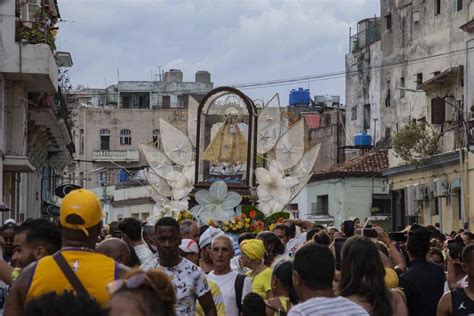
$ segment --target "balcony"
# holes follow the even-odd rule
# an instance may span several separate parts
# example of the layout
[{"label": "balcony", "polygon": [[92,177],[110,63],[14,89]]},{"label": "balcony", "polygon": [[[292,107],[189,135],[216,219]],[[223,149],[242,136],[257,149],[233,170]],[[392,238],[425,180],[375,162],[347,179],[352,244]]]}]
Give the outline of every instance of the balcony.
[{"label": "balcony", "polygon": [[93,160],[97,162],[112,162],[110,161],[119,162],[139,162],[139,150],[94,150],[93,153]]}]

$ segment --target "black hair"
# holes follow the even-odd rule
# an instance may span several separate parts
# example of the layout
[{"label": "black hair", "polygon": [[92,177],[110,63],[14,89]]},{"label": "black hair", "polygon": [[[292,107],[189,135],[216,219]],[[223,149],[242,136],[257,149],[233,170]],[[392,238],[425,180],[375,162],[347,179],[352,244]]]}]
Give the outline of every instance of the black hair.
[{"label": "black hair", "polygon": [[290,238],[290,227],[288,225],[281,223],[279,224],[278,224],[273,228],[273,232],[276,229],[283,230],[285,235],[285,237]]},{"label": "black hair", "polygon": [[256,234],[248,232],[247,232],[240,234],[238,238],[238,243],[239,245],[243,242],[242,241],[249,239],[254,239],[256,238]]},{"label": "black hair", "polygon": [[252,292],[248,294],[247,294],[243,300],[242,307],[242,315],[245,316],[258,316],[265,315],[266,311],[266,305],[264,299],[259,295],[253,292]]},{"label": "black hair", "polygon": [[335,273],[335,259],[328,246],[320,245],[313,243],[308,243],[297,250],[294,257],[293,268],[299,275],[306,286],[314,290],[325,290],[332,289],[332,284]]},{"label": "black hair", "polygon": [[430,247],[430,236],[431,234],[429,229],[425,227],[418,224],[413,224],[410,229],[406,245],[407,245],[407,250],[412,257],[419,259],[425,260],[425,259]]},{"label": "black hair", "polygon": [[359,295],[365,298],[369,303],[371,307],[371,315],[376,316],[392,315],[393,312],[390,293],[386,287],[384,278],[385,274],[385,270],[377,248],[373,242],[368,238],[363,236],[355,235],[346,240],[342,249],[341,278],[339,284],[340,295],[346,297],[354,295]]},{"label": "black hair", "polygon": [[118,228],[121,232],[129,237],[131,241],[137,241],[141,240],[141,235],[142,225],[141,221],[135,218],[126,218],[119,222],[118,227]]},{"label": "black hair", "polygon": [[292,282],[293,266],[293,262],[288,260],[283,260],[285,261],[281,261],[275,265],[272,275],[277,278],[289,293],[289,298],[292,304],[294,305],[298,303],[298,298]]},{"label": "black hair", "polygon": [[26,237],[26,242],[29,244],[43,245],[46,249],[49,254],[53,254],[61,248],[61,234],[58,226],[54,223],[48,220],[39,218],[41,219],[29,219],[20,225],[16,233],[24,233]]},{"label": "black hair", "polygon": [[55,293],[48,293],[36,299],[31,300],[26,306],[26,316],[61,316],[65,315],[72,316],[80,316],[84,315],[93,316],[105,316],[106,312],[102,310],[98,303],[90,299],[77,295],[76,295],[71,291],[59,295]]},{"label": "black hair", "polygon": [[306,241],[311,241],[315,235],[316,234],[320,231],[322,230],[319,228],[313,228],[309,230],[306,235]]},{"label": "black hair", "polygon": [[170,217],[164,217],[160,219],[159,219],[155,225],[155,233],[158,229],[158,227],[174,227],[176,228],[178,233],[180,228],[178,223],[174,218]]},{"label": "black hair", "polygon": [[293,223],[287,222],[284,224],[289,227],[289,235],[288,235],[290,239],[295,238],[296,234],[296,227]]},{"label": "black hair", "polygon": [[129,267],[139,267],[141,264],[141,262],[135,251],[133,246],[127,244],[127,245],[130,250],[130,256],[129,261],[127,265]]},{"label": "black hair", "polygon": [[444,257],[442,253],[439,249],[435,247],[431,247],[429,251],[432,255],[436,255],[440,257],[442,261],[441,264],[443,263],[444,259]]},{"label": "black hair", "polygon": [[470,263],[474,258],[474,244],[470,244],[465,247],[464,248],[462,252],[462,262],[465,263]]},{"label": "black hair", "polygon": [[322,230],[313,236],[313,238],[314,242],[321,245],[329,246],[331,242],[329,235],[324,231]]},{"label": "black hair", "polygon": [[286,252],[285,251],[286,249],[284,243],[279,239],[275,233],[269,231],[265,231],[258,234],[257,238],[262,240],[264,243],[266,251],[266,255],[270,256],[274,256],[281,255]]}]

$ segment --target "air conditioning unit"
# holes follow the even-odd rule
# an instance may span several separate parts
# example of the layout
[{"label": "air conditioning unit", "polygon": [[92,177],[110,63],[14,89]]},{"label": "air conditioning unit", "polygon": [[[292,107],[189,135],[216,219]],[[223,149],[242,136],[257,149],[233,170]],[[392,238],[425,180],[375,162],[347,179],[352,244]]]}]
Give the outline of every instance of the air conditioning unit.
[{"label": "air conditioning unit", "polygon": [[437,178],[433,180],[433,192],[435,197],[442,197],[447,196],[447,192],[448,186],[447,188],[446,180],[441,178]]},{"label": "air conditioning unit", "polygon": [[407,216],[411,216],[415,215],[416,211],[417,211],[418,205],[417,201],[415,199],[415,187],[412,185],[407,185],[405,188],[405,215]]},{"label": "air conditioning unit", "polygon": [[425,184],[418,183],[420,184],[414,184],[414,191],[415,189],[414,199],[417,201],[424,201],[426,198],[426,188]]}]

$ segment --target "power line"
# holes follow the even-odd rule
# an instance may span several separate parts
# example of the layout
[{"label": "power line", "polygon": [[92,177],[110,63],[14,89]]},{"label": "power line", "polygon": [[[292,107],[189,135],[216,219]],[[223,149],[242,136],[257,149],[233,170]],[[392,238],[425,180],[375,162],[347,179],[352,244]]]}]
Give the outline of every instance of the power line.
[{"label": "power line", "polygon": [[[343,70],[334,72],[296,77],[292,78],[280,79],[265,81],[250,83],[233,84],[229,86],[245,90],[290,85],[296,83],[309,83],[311,82],[336,79],[359,73],[364,73],[368,71],[378,71],[396,68],[400,66],[405,66],[409,64],[416,64],[430,60],[434,60],[446,57],[465,53],[474,50],[474,47],[471,47],[449,52],[428,56],[387,64],[376,66],[370,66],[365,68],[353,70]],[[183,93],[206,93],[210,90],[200,90],[184,89],[182,90],[176,90],[176,92]],[[111,96],[117,96],[119,92],[115,92],[111,93],[99,93],[83,94],[84,97],[96,95]],[[77,94],[71,93],[71,96],[79,96],[82,94]]]}]

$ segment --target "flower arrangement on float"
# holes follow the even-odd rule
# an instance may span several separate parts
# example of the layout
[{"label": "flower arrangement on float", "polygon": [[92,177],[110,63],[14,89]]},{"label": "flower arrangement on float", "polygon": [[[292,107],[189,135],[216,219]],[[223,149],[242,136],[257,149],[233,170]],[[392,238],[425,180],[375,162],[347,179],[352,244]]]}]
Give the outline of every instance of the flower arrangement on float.
[{"label": "flower arrangement on float", "polygon": [[251,206],[242,205],[242,214],[234,216],[233,220],[218,221],[213,219],[209,219],[208,224],[210,226],[222,229],[224,232],[232,234],[240,234],[246,232],[255,233],[259,233],[266,230],[272,230],[277,223],[282,223],[289,218],[289,213],[283,212],[278,212],[266,217],[263,212]]}]

